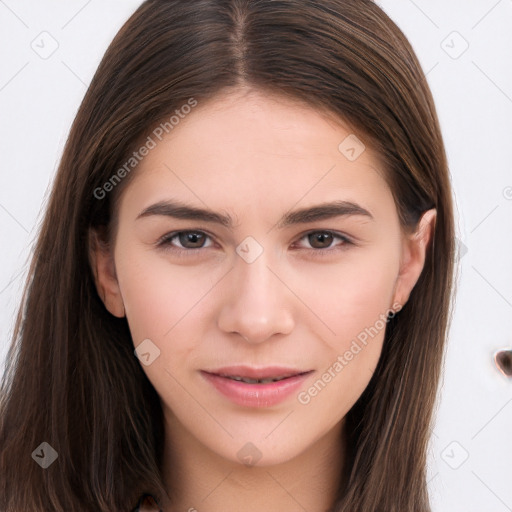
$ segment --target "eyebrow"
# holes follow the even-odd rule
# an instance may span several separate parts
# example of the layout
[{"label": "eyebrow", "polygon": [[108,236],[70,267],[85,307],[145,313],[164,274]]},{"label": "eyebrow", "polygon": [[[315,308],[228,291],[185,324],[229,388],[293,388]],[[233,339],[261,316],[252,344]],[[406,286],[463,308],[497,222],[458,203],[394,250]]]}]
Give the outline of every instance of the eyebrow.
[{"label": "eyebrow", "polygon": [[[353,202],[347,201],[334,201],[292,211],[286,212],[276,225],[278,228],[282,228],[293,225],[331,219],[337,217],[362,216],[374,221],[374,218],[370,212],[361,206]],[[165,216],[185,220],[191,220],[219,224],[225,227],[233,228],[233,218],[229,215],[222,214],[208,209],[191,206],[175,201],[159,201],[143,210],[137,217],[137,219],[153,216]]]}]

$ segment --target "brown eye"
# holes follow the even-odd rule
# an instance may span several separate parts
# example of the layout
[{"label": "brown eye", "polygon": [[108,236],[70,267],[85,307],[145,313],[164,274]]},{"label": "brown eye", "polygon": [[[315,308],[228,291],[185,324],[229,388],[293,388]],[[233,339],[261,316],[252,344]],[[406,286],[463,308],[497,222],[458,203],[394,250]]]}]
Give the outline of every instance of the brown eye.
[{"label": "brown eye", "polygon": [[200,232],[182,232],[177,235],[180,243],[183,247],[192,249],[195,248],[200,248],[204,245],[206,238],[205,234]]},{"label": "brown eye", "polygon": [[308,236],[308,240],[310,244],[313,248],[320,249],[329,247],[333,241],[333,237],[332,233],[328,232],[315,232],[307,235]]},{"label": "brown eye", "polygon": [[304,234],[297,245],[296,243],[294,249],[298,248],[308,251],[310,255],[321,257],[331,255],[339,251],[343,251],[348,249],[352,246],[356,245],[353,241],[342,233],[334,232],[327,230],[317,230]]},{"label": "brown eye", "polygon": [[157,242],[157,246],[175,253],[184,253],[189,252],[195,249],[206,249],[212,246],[211,236],[201,231],[181,231],[179,232],[169,233],[164,236]]}]

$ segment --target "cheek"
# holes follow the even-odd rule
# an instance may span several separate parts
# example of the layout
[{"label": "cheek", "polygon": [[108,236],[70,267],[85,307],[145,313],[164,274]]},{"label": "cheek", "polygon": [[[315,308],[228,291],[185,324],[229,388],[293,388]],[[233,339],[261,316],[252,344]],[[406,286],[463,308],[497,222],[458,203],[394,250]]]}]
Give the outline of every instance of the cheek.
[{"label": "cheek", "polygon": [[[157,257],[136,249],[121,251],[117,261],[116,269],[133,340],[135,347],[143,340],[149,338],[164,352],[172,339],[173,352],[187,349],[186,344],[194,344],[194,329],[198,328],[198,317],[205,314],[204,309],[205,300],[218,278],[218,271],[212,272],[205,269],[199,270],[193,267],[171,265],[164,257]],[[188,327],[188,336],[177,337],[176,333]]]},{"label": "cheek", "polygon": [[294,292],[309,308],[309,318],[317,318],[316,323],[318,331],[336,350],[343,350],[349,341],[365,329],[374,325],[381,317],[386,315],[391,304],[394,286],[396,280],[398,265],[392,251],[366,251],[358,250],[342,259],[338,264],[303,267],[288,279],[292,280]]},{"label": "cheek", "polygon": [[334,426],[352,407],[368,385],[378,363],[382,349],[387,323],[386,318],[391,302],[395,277],[393,264],[383,265],[382,260],[369,267],[362,259],[358,263],[345,268],[341,266],[335,271],[331,271],[328,276],[317,276],[314,294],[310,292],[305,301],[322,321],[312,319],[322,341],[317,352],[322,363],[314,380],[309,382],[297,398],[304,410],[305,417],[316,418],[327,428]]},{"label": "cheek", "polygon": [[144,347],[144,352],[150,352],[150,359],[147,365],[140,357],[142,368],[155,389],[173,409],[179,408],[183,390],[179,383],[186,382],[187,377],[183,375],[188,369],[188,365],[193,365],[194,353],[198,340],[202,338],[200,331],[204,319],[208,293],[212,286],[212,276],[207,274],[200,276],[191,268],[171,266],[164,258],[150,257],[146,254],[133,252],[130,256],[120,257],[117,269],[134,348]]}]

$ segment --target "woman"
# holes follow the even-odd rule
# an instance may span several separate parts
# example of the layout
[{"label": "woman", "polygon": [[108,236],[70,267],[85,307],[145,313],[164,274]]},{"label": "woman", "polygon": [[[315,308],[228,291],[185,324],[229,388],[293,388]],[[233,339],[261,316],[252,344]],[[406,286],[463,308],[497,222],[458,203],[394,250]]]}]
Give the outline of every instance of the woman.
[{"label": "woman", "polygon": [[421,68],[406,38],[378,6],[368,0],[341,1],[201,0],[187,2],[151,0],[144,2],[118,33],[105,55],[81,105],[67,142],[36,247],[3,381],[0,428],[0,509],[8,511],[244,510],[375,511],[430,511],[426,481],[426,455],[451,308],[454,240],[451,188],[444,149],[433,101]]}]

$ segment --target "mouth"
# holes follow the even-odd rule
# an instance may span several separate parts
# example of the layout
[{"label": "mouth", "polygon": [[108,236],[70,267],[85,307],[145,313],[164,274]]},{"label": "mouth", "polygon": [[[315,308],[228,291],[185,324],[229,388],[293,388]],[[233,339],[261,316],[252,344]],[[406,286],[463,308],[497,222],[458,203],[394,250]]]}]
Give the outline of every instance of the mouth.
[{"label": "mouth", "polygon": [[244,366],[234,366],[208,370],[202,370],[201,373],[207,381],[224,396],[239,405],[247,407],[268,407],[279,403],[284,400],[300,387],[306,379],[315,370],[303,370],[280,367],[253,368]]},{"label": "mouth", "polygon": [[286,379],[309,373],[314,370],[306,370],[292,369],[280,366],[272,366],[261,368],[255,368],[239,365],[235,366],[225,367],[214,370],[204,370],[206,373],[250,384],[263,384],[280,381]]},{"label": "mouth", "polygon": [[301,375],[303,375],[310,372],[302,372],[298,373],[289,375],[281,376],[266,378],[256,379],[237,375],[219,374],[213,374],[222,377],[249,384],[266,384],[274,382],[278,382],[287,379]]}]

